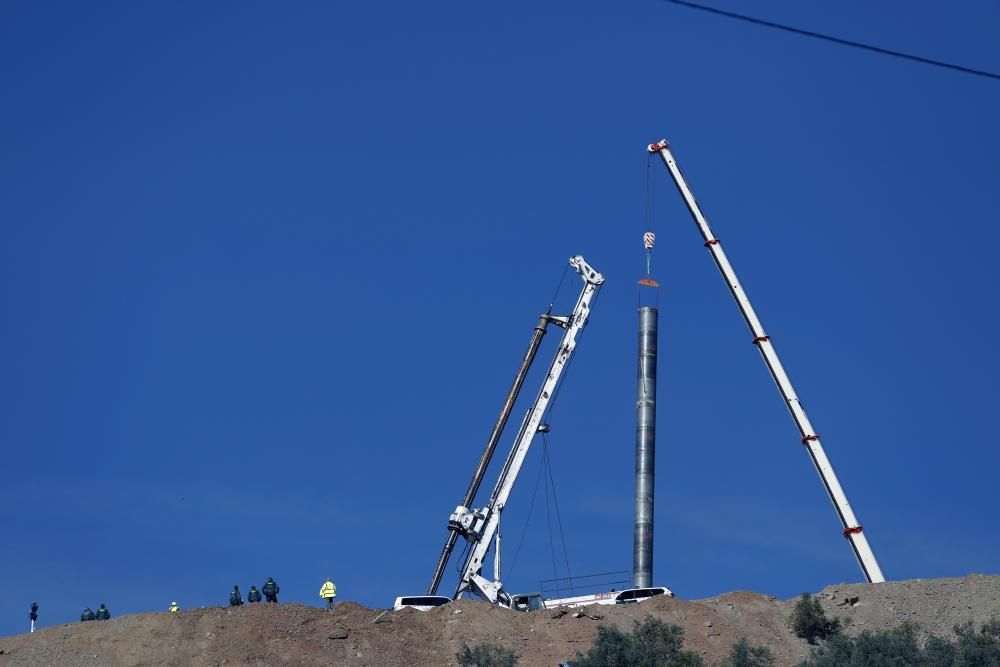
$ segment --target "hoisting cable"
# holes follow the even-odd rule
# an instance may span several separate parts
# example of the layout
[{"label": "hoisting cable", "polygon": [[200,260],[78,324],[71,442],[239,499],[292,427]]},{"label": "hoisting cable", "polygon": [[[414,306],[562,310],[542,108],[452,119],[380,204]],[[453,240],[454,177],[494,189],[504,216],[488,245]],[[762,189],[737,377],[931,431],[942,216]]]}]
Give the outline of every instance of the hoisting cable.
[{"label": "hoisting cable", "polygon": [[646,229],[651,229],[655,218],[655,193],[656,179],[653,172],[653,154],[647,152],[646,176],[645,191],[646,199],[644,224]]},{"label": "hoisting cable", "polygon": [[456,561],[456,568],[455,570],[460,576],[464,570],[464,569],[469,553],[470,542],[466,541],[462,551],[459,557]]},{"label": "hoisting cable", "polygon": [[[550,551],[552,560],[553,572],[553,577],[556,582],[556,592],[558,598],[559,594],[558,575],[555,552],[554,543],[552,535],[551,514],[549,500],[549,488],[548,479],[546,479],[545,488],[546,503],[547,523],[547,528],[550,544]],[[547,458],[543,456],[543,466],[547,465]]]},{"label": "hoisting cable", "polygon": [[655,180],[652,173],[652,154],[647,152],[647,162],[645,190],[646,190],[643,240],[645,252],[646,276],[638,281],[637,306],[641,306],[642,300],[642,286],[657,288],[656,297],[657,308],[659,297],[658,284],[652,277],[652,250],[655,243],[655,233],[654,229],[655,217]]},{"label": "hoisting cable", "polygon": [[556,492],[549,451],[548,440],[547,434],[543,432],[543,451],[549,478],[552,488],[553,502],[556,512],[557,521],[561,538],[564,557],[567,573],[567,578],[572,594],[574,591],[573,582],[564,532]]},{"label": "hoisting cable", "polygon": [[554,306],[555,301],[563,285],[566,276],[569,269],[569,264],[565,264],[561,277],[553,294],[552,298],[548,307],[548,311],[550,314]]},{"label": "hoisting cable", "polygon": [[517,560],[523,544],[532,515],[539,484],[542,478],[542,474],[544,462],[544,457],[539,462],[539,468],[536,477],[536,481],[529,505],[528,513],[520,539],[511,564],[508,568],[508,574],[512,573],[516,565]]}]

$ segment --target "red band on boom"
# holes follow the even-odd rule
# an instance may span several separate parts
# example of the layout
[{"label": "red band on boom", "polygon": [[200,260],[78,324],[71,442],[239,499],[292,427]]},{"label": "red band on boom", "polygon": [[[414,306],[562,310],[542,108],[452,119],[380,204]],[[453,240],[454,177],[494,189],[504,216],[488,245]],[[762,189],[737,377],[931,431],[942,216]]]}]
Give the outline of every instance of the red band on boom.
[{"label": "red band on boom", "polygon": [[818,441],[820,438],[818,434],[808,435],[803,437],[801,441],[803,445],[807,445],[809,441]]},{"label": "red band on boom", "polygon": [[765,335],[763,336],[755,337],[752,342],[756,344],[760,342],[768,341],[770,340],[769,335]]},{"label": "red band on boom", "polygon": [[710,240],[709,240],[704,243],[705,247],[709,247],[709,246],[718,244],[721,241],[718,239],[712,239]]},{"label": "red band on boom", "polygon": [[858,534],[862,533],[863,529],[862,525],[857,525],[859,526],[849,527],[844,529],[843,534],[846,539],[852,534]]}]

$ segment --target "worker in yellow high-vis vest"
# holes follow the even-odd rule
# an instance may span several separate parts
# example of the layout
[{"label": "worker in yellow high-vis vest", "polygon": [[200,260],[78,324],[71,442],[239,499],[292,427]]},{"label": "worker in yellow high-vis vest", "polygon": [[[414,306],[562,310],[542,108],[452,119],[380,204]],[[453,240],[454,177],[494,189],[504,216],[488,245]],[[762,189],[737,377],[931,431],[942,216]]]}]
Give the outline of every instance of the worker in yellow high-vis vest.
[{"label": "worker in yellow high-vis vest", "polygon": [[321,588],[319,594],[320,597],[326,599],[328,609],[332,609],[334,605],[334,600],[336,596],[336,586],[329,577]]}]

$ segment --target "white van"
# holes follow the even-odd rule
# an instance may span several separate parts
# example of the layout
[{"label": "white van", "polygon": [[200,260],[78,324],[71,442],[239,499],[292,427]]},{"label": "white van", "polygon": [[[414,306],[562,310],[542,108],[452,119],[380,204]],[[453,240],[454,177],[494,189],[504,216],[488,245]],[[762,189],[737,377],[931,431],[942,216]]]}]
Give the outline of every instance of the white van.
[{"label": "white van", "polygon": [[666,595],[671,598],[675,596],[668,587],[651,587],[647,588],[632,588],[617,592],[613,591],[558,599],[544,599],[544,606],[547,610],[559,607],[577,607],[595,604],[605,605],[637,603],[659,595]]},{"label": "white van", "polygon": [[421,595],[419,596],[401,596],[396,598],[393,606],[393,610],[399,610],[405,608],[412,608],[421,611],[426,611],[445,604],[452,602],[452,599],[446,596],[428,595]]},{"label": "white van", "polygon": [[629,604],[642,602],[652,597],[660,595],[666,595],[671,598],[675,596],[667,587],[651,587],[649,588],[637,588],[627,589],[619,593],[612,599],[599,600],[598,604]]}]

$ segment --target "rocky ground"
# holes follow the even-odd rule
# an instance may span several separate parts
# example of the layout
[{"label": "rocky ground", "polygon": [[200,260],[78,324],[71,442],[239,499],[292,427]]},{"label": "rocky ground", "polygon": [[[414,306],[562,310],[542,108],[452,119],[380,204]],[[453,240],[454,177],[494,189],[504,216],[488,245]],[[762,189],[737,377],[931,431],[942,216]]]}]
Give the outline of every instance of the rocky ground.
[{"label": "rocky ground", "polygon": [[[55,626],[30,634],[0,638],[0,665],[329,665],[453,665],[460,643],[496,642],[512,649],[526,666],[553,666],[587,650],[600,624],[610,623],[626,629],[649,614],[686,628],[686,648],[697,650],[710,665],[724,657],[733,642],[743,637],[772,649],[778,665],[795,665],[810,653],[807,644],[790,633],[785,623],[796,601],[741,591],[702,600],[652,599],[639,605],[599,606],[556,612],[515,613],[474,600],[463,600],[426,612],[407,610],[386,613],[346,601],[332,611],[297,605],[246,605],[239,608],[217,607],[173,613],[154,613],[125,616],[105,622]],[[817,594],[828,614],[843,619],[849,633],[892,628],[907,620],[918,624],[927,633],[951,637],[951,626],[971,619],[978,624],[1000,615],[1000,576],[971,575],[963,578],[901,581],[875,585],[845,584],[829,587]]]}]

